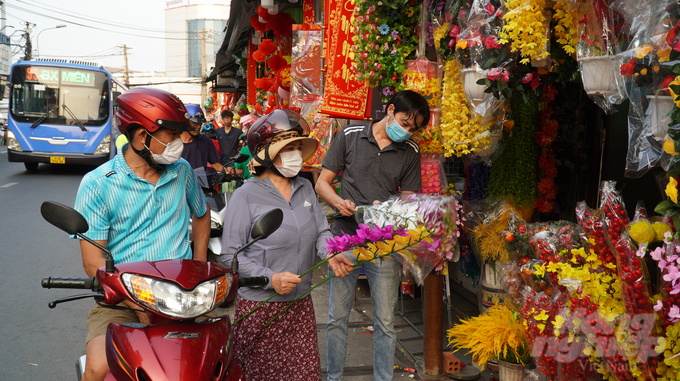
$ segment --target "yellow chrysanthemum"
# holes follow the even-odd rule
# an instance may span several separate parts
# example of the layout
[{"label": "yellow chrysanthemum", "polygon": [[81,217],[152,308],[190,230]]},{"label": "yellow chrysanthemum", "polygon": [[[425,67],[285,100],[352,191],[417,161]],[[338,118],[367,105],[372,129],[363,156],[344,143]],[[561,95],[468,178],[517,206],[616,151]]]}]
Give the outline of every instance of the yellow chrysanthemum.
[{"label": "yellow chrysanthemum", "polygon": [[665,235],[667,232],[671,232],[671,227],[667,224],[663,222],[656,222],[652,225],[656,235],[656,240],[659,241],[664,239]]},{"label": "yellow chrysanthemum", "polygon": [[646,243],[653,242],[656,238],[656,234],[655,230],[652,225],[647,220],[641,220],[636,222],[630,227],[629,234],[632,239],[637,243]]}]

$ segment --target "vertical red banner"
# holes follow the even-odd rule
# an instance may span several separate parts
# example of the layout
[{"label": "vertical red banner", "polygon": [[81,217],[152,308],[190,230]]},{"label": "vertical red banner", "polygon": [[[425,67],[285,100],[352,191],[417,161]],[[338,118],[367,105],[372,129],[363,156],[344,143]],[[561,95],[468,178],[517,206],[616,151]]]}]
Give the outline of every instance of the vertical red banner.
[{"label": "vertical red banner", "polygon": [[257,63],[254,59],[252,55],[255,50],[257,50],[257,45],[253,44],[251,40],[248,45],[247,68],[247,104],[252,105],[256,105],[256,92],[255,81],[257,78]]},{"label": "vertical red banner", "polygon": [[308,24],[310,25],[315,23],[315,21],[314,0],[303,0],[303,24]]},{"label": "vertical red banner", "polygon": [[326,23],[327,29],[325,34],[326,50],[326,79],[322,107],[321,111],[332,116],[362,119],[370,113],[370,90],[366,81],[357,81],[356,72],[351,69],[354,53],[352,49],[353,43],[352,39],[354,35],[352,19],[354,9],[351,1],[343,0],[326,0]]}]

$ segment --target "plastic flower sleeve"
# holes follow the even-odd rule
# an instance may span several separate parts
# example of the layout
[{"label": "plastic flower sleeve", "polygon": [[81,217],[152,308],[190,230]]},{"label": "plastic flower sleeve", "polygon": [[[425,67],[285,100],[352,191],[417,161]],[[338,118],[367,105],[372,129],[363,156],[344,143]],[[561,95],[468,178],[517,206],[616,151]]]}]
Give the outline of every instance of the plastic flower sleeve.
[{"label": "plastic flower sleeve", "polygon": [[456,201],[453,197],[413,194],[406,200],[394,198],[379,204],[368,206],[361,206],[357,208],[357,217],[363,220],[365,224],[382,228],[388,225],[400,226],[411,231],[422,232],[427,235],[428,240],[423,241],[417,246],[398,252],[397,259],[401,262],[405,269],[413,275],[416,284],[422,284],[424,278],[444,260],[459,260],[454,257],[457,240],[456,221]]},{"label": "plastic flower sleeve", "polygon": [[302,25],[295,25],[293,32],[291,67],[290,75],[291,79],[290,107],[298,110],[302,107],[303,97],[306,95],[323,95],[322,86],[322,49],[323,41],[321,25],[312,25],[306,28]]},{"label": "plastic flower sleeve", "polygon": [[606,266],[616,266],[616,259],[612,251],[607,244],[607,238],[605,232],[606,226],[603,220],[602,213],[598,210],[594,210],[588,207],[584,201],[577,203],[576,212],[577,221],[580,229],[580,236],[583,247],[587,250],[592,250],[602,262]]},{"label": "plastic flower sleeve", "polygon": [[622,16],[611,7],[613,0],[596,0],[592,2],[582,2],[580,8],[581,13],[585,16],[583,20],[585,24],[581,34],[581,41],[576,50],[584,88],[591,99],[608,114],[615,112],[614,105],[620,104],[626,99],[625,82],[620,69],[626,57],[620,54],[627,46],[625,40],[625,34],[623,30],[624,20]]},{"label": "plastic flower sleeve", "polygon": [[447,187],[447,183],[443,165],[444,159],[444,155],[439,153],[421,153],[421,167],[422,193],[429,194],[442,194]]}]

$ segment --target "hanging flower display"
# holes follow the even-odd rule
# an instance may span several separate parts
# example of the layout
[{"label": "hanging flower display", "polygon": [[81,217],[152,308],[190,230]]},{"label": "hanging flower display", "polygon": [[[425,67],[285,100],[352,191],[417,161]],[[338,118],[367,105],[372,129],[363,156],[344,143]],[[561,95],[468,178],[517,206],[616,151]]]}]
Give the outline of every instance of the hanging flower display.
[{"label": "hanging flower display", "polygon": [[507,13],[503,16],[505,23],[500,34],[501,38],[500,43],[510,43],[512,52],[520,52],[521,58],[520,63],[528,64],[533,59],[538,59],[548,57],[549,53],[545,47],[549,40],[545,33],[548,25],[544,12],[546,5],[546,0],[506,0],[505,5],[508,9]]},{"label": "hanging flower display", "polygon": [[461,156],[476,151],[486,149],[489,144],[488,134],[484,134],[490,128],[490,123],[484,121],[480,115],[471,112],[460,79],[460,71],[456,60],[446,61],[444,68],[443,89],[441,127],[442,140],[445,156]]},{"label": "hanging flower display", "polygon": [[[403,86],[401,77],[404,72],[407,59],[413,57],[418,40],[417,34],[419,21],[418,12],[421,3],[414,0],[399,0],[391,1],[388,7],[378,0],[368,0],[355,3],[353,22],[354,32],[354,64],[351,68],[358,73],[356,78],[368,80],[370,87],[390,88],[393,92],[402,90]],[[384,100],[388,100],[387,96],[383,96]]]},{"label": "hanging flower display", "polygon": [[555,152],[552,145],[556,138],[559,127],[559,123],[551,118],[553,111],[550,105],[556,94],[555,88],[551,86],[545,86],[543,94],[539,100],[543,108],[539,116],[539,121],[540,129],[536,135],[536,141],[541,151],[539,159],[539,167],[541,175],[537,188],[538,192],[538,196],[535,202],[535,206],[538,212],[543,213],[548,213],[552,211],[554,207],[554,202],[557,195],[556,185],[554,180],[557,174],[555,162]]}]

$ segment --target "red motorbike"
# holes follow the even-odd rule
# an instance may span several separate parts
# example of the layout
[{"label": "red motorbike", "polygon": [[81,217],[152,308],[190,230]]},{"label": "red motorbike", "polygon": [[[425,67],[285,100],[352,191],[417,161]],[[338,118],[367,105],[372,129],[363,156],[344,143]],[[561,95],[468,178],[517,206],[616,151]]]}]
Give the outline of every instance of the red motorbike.
[{"label": "red motorbike", "polygon": [[[94,292],[66,297],[49,303],[51,309],[60,303],[92,297],[102,306],[113,307],[127,299],[151,314],[151,324],[132,323],[124,324],[110,323],[106,335],[106,357],[110,369],[105,381],[150,381],[154,380],[181,381],[191,380],[230,381],[244,380],[244,376],[231,355],[232,335],[229,316],[196,320],[224,303],[235,299],[238,286],[264,285],[267,281],[266,277],[239,278],[237,260],[231,269],[221,264],[191,260],[164,260],[115,264],[109,251],[83,235],[89,227],[83,216],[72,208],[55,202],[44,202],[41,207],[41,214],[49,223],[98,247],[106,254],[106,265],[98,270],[94,278],[58,278],[50,277],[42,279],[42,288],[90,289]],[[255,223],[251,232],[252,240],[238,250],[234,256],[255,242],[272,234],[281,224],[284,215],[280,209],[274,209]],[[84,370],[84,355],[76,364],[79,381]]]}]

